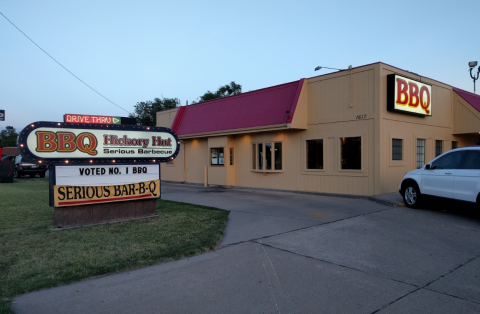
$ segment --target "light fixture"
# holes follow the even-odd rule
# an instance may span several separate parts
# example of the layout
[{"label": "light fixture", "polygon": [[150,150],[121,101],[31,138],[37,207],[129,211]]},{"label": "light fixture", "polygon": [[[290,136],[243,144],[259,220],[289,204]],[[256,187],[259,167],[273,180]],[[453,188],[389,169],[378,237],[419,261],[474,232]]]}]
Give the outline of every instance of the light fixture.
[{"label": "light fixture", "polygon": [[69,161],[67,160],[65,160],[65,163],[69,163]]},{"label": "light fixture", "polygon": [[474,86],[474,93],[476,93],[476,89],[475,84],[477,79],[478,81],[480,74],[480,65],[478,68],[476,76],[473,73],[472,75],[472,70],[473,70],[476,65],[477,67],[478,62],[476,61],[473,61],[469,62],[470,71],[470,75],[473,80]]},{"label": "light fixture", "polygon": [[317,71],[323,68],[328,69],[336,70],[341,71],[345,70],[346,69],[341,69],[326,67],[318,66],[313,70]]},{"label": "light fixture", "polygon": [[93,163],[93,161],[91,160],[88,162]]},{"label": "light fixture", "polygon": [[115,160],[112,160],[113,163],[115,163]]}]

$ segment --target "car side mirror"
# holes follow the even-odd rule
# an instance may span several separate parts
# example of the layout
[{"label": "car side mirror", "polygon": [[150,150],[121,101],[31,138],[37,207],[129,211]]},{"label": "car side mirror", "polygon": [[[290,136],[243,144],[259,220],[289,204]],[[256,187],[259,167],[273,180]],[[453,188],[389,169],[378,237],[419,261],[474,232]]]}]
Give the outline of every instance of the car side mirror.
[{"label": "car side mirror", "polygon": [[431,166],[432,165],[429,164],[425,165],[425,169],[428,170],[432,169],[431,168]]}]

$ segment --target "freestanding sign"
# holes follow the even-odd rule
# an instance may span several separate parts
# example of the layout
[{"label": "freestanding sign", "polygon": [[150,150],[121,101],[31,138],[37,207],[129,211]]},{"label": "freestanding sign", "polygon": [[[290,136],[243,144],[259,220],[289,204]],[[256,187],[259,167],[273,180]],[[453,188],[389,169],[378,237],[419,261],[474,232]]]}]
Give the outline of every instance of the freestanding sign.
[{"label": "freestanding sign", "polygon": [[47,163],[62,164],[104,162],[167,162],[174,159],[178,154],[179,148],[177,135],[169,128],[119,125],[74,124],[50,122],[35,122],[23,129],[20,133],[17,140],[20,152],[26,159],[36,163],[40,162]]},{"label": "freestanding sign", "polygon": [[160,198],[160,163],[171,161],[178,155],[180,146],[177,135],[170,129],[159,127],[148,127],[132,125],[110,124],[104,121],[97,124],[87,123],[35,122],[29,125],[20,132],[17,141],[19,151],[25,159],[37,164],[49,164],[50,190],[50,206],[54,206],[54,226],[65,227],[94,224],[143,217],[152,217],[156,209],[156,199]]},{"label": "freestanding sign", "polygon": [[387,110],[389,111],[420,116],[432,116],[432,90],[431,85],[398,75],[399,74],[391,74],[387,76]]}]

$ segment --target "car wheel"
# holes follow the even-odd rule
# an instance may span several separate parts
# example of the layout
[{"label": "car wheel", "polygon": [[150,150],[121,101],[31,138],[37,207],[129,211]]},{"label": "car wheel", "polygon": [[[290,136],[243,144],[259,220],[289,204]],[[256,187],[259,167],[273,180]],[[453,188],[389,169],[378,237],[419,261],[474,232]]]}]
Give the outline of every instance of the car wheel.
[{"label": "car wheel", "polygon": [[40,178],[44,178],[45,176],[45,172],[43,172],[39,174],[40,176]]},{"label": "car wheel", "polygon": [[413,182],[407,182],[404,187],[403,194],[403,198],[406,206],[413,208],[417,208],[419,205],[421,198],[421,194],[417,184]]}]

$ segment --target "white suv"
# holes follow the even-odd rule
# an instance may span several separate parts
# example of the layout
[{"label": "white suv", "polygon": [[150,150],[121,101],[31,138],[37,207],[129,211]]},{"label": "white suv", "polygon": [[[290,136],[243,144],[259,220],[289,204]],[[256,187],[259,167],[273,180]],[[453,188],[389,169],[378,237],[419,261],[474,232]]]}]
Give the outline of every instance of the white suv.
[{"label": "white suv", "polygon": [[423,167],[406,173],[399,187],[399,192],[402,195],[406,205],[410,207],[417,207],[425,195],[452,199],[476,203],[480,206],[480,146],[474,146],[455,149],[442,154]]}]

